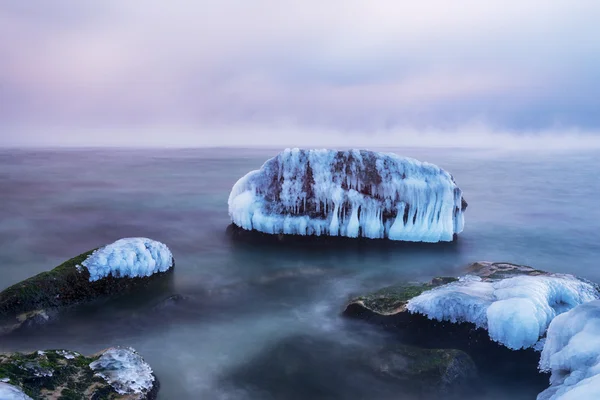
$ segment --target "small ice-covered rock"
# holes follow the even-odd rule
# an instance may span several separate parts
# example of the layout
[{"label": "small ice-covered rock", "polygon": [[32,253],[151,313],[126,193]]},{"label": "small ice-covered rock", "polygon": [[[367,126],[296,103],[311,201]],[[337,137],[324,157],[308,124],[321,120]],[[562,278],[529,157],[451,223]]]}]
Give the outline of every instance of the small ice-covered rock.
[{"label": "small ice-covered rock", "polygon": [[547,332],[547,338],[540,358],[540,370],[551,372],[550,387],[538,395],[537,400],[577,400],[600,399],[600,301],[593,301],[577,307],[555,318],[550,325]]},{"label": "small ice-covered rock", "polygon": [[153,388],[155,380],[152,369],[134,349],[117,347],[106,350],[98,359],[89,365],[96,375],[102,378],[109,383],[114,390],[123,395],[128,394],[144,394],[149,392]]},{"label": "small ice-covered rock", "polygon": [[25,394],[21,389],[17,387],[4,382],[0,382],[0,400],[32,400],[32,398]]},{"label": "small ice-covered rock", "polygon": [[476,276],[466,276],[455,282],[426,291],[408,302],[407,307],[408,312],[424,314],[431,319],[456,323],[469,322],[487,330],[491,339],[511,349],[519,349],[533,347],[545,333],[550,323],[556,316],[581,304],[597,299],[599,295],[596,287],[592,284],[578,279],[570,275],[549,275],[542,276],[520,276],[497,280],[485,280]]},{"label": "small ice-covered rock", "polygon": [[90,274],[89,281],[96,281],[110,275],[114,277],[148,277],[156,273],[165,272],[171,268],[173,264],[173,260],[172,253],[165,244],[146,238],[124,238],[101,248],[93,252],[82,264],[86,267]]},{"label": "small ice-covered rock", "polygon": [[386,238],[393,240],[433,242],[453,240],[454,234],[462,232],[464,223],[463,211],[467,208],[461,192],[450,174],[437,166],[389,153],[382,153],[360,150],[343,151],[287,149],[263,165],[260,170],[252,171],[237,181],[233,187],[228,200],[229,214],[234,224],[246,230],[254,230],[269,234],[322,235],[351,237]]}]

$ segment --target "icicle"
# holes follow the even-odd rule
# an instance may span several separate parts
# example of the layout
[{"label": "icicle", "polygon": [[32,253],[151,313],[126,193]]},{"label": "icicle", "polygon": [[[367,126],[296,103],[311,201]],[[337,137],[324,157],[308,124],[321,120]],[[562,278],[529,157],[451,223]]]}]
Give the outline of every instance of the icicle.
[{"label": "icicle", "polygon": [[[451,240],[454,234],[462,231],[464,224],[464,214],[462,208],[462,193],[448,173],[433,165],[393,155],[355,151],[339,152],[324,150],[311,150],[287,149],[274,159],[267,161],[261,170],[251,172],[237,182],[232,189],[229,200],[229,211],[233,222],[245,229],[256,229],[267,233],[324,234],[355,236],[359,235],[374,238],[386,237],[395,240],[437,241]],[[274,179],[282,183],[277,196],[267,193]],[[305,191],[308,162],[311,169],[311,196]],[[273,207],[265,203],[264,197],[280,198],[279,207]],[[374,181],[361,180],[367,168],[371,174],[375,171]],[[307,215],[313,201],[318,217],[311,218]],[[396,217],[390,220],[387,216],[391,213]],[[270,210],[284,210],[279,214]]]}]

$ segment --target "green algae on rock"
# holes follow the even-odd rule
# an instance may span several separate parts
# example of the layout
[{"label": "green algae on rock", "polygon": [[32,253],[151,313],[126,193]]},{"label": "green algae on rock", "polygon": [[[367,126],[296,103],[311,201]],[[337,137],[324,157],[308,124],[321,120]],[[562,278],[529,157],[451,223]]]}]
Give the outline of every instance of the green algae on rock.
[{"label": "green algae on rock", "polygon": [[[170,272],[171,268],[164,272],[159,272],[146,276],[137,276],[129,277],[120,275],[118,270],[100,279],[92,280],[89,269],[82,265],[99,251],[110,246],[86,252],[67,261],[52,270],[41,273],[16,284],[0,292],[0,335],[9,333],[23,326],[42,324],[54,318],[61,308],[87,302],[97,298],[124,293],[134,288],[147,285],[151,282]],[[171,267],[175,264],[171,258]],[[108,266],[113,261],[108,259]]]},{"label": "green algae on rock", "polygon": [[408,301],[426,291],[438,286],[458,280],[457,278],[447,277],[438,277],[426,283],[407,283],[390,286],[367,295],[360,296],[351,300],[348,306],[352,305],[361,307],[382,315],[393,315],[406,310],[406,305]]},{"label": "green algae on rock", "polygon": [[[151,369],[133,349],[127,348],[110,348],[94,355],[86,357],[76,352],[64,350],[55,350],[39,351],[27,354],[19,353],[0,354],[0,380],[20,389],[34,400],[81,400],[85,399],[106,400],[152,400],[156,398],[159,388],[159,384]],[[110,357],[115,352],[121,352],[119,361],[111,360],[110,367],[103,366],[101,361],[105,358]],[[113,379],[107,379],[107,368],[112,374],[119,373],[126,379],[117,380]],[[121,360],[134,360],[127,363]]]}]

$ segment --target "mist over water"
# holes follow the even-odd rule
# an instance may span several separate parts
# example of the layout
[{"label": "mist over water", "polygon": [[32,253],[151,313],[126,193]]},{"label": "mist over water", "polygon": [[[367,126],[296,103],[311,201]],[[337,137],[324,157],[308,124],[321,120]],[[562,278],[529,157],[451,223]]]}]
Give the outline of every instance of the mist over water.
[{"label": "mist over water", "polygon": [[[90,354],[113,345],[134,346],[151,365],[162,383],[159,399],[292,399],[317,398],[340,399],[404,399],[402,383],[390,382],[364,371],[351,354],[371,354],[398,341],[372,326],[339,317],[348,298],[403,280],[428,280],[435,276],[458,275],[467,263],[478,260],[509,261],[551,271],[572,273],[600,283],[597,261],[600,250],[600,209],[597,205],[600,194],[600,154],[597,150],[553,153],[487,151],[470,149],[390,149],[397,153],[437,164],[453,174],[468,203],[465,230],[455,243],[430,246],[350,246],[318,247],[248,244],[234,241],[224,233],[228,225],[227,198],[235,180],[276,154],[276,150],[213,149],[191,150],[0,150],[0,290],[76,255],[123,237],[144,236],[167,243],[177,262],[172,276],[142,293],[83,306],[69,312],[60,322],[21,336],[2,338],[0,351],[65,348]],[[519,386],[483,379],[483,388],[472,398],[529,399],[542,389],[537,382]],[[296,365],[302,373],[282,374],[289,365]],[[163,301],[176,293],[182,296]]]}]

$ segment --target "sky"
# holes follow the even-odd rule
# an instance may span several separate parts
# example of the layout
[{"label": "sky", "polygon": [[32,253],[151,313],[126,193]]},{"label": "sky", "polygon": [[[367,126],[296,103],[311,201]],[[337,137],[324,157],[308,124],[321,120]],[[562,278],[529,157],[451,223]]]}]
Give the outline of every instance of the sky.
[{"label": "sky", "polygon": [[406,1],[394,0],[227,0],[211,1],[105,0],[92,2],[77,0],[0,0],[0,146],[211,146],[284,145],[430,145],[591,146],[600,145],[600,2],[596,0],[453,1],[431,0]]}]

